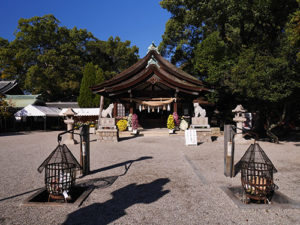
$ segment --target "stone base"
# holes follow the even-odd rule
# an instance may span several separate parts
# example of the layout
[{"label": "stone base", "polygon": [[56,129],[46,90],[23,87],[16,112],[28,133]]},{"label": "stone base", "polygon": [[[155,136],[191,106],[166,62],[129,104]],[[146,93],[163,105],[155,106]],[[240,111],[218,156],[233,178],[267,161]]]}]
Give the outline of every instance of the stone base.
[{"label": "stone base", "polygon": [[98,129],[96,133],[97,133],[98,137],[98,141],[101,142],[118,142],[119,135],[118,134],[118,130],[116,129]]},{"label": "stone base", "polygon": [[208,123],[208,117],[192,117],[192,124],[189,126],[193,129],[200,128],[210,128],[210,125]]},{"label": "stone base", "polygon": [[198,144],[200,142],[212,142],[211,135],[212,134],[210,129],[196,129],[197,135],[197,140]]}]

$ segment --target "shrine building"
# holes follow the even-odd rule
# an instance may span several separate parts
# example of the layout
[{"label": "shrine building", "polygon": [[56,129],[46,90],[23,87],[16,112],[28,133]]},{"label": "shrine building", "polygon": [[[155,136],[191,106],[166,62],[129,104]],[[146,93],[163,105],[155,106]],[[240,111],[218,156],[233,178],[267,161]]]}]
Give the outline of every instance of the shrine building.
[{"label": "shrine building", "polygon": [[178,68],[160,55],[156,46],[152,43],[148,49],[147,55],[136,63],[113,78],[91,88],[93,92],[111,100],[114,104],[113,117],[121,117],[133,112],[138,115],[140,125],[145,128],[158,127],[166,127],[166,123],[168,115],[176,111],[179,116],[192,116],[193,110],[193,102],[199,102],[201,106],[202,97],[210,91],[201,81],[189,74]]}]

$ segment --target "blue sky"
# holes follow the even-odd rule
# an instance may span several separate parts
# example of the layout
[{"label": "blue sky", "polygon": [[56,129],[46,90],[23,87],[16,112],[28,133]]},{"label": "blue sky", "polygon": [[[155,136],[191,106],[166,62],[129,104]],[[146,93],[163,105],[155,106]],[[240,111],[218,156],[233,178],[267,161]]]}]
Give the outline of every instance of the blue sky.
[{"label": "blue sky", "polygon": [[148,46],[154,41],[157,46],[162,40],[161,36],[164,33],[165,25],[171,15],[159,5],[159,0],[82,0],[52,0],[48,1],[40,0],[0,0],[0,37],[10,40],[14,39],[13,33],[17,28],[19,18],[30,18],[34,16],[42,16],[48,14],[52,14],[61,22],[60,26],[65,26],[69,28],[77,27],[78,28],[84,28],[93,33],[94,36],[102,40],[106,40],[111,36],[119,36],[121,41],[130,40],[132,45],[139,47],[139,53],[140,57],[145,56]]}]

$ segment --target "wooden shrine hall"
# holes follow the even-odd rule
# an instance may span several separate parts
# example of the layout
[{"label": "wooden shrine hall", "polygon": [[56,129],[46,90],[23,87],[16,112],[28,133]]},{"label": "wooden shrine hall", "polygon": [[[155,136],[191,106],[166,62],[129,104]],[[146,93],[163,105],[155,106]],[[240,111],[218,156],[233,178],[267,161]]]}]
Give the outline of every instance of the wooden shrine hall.
[{"label": "wooden shrine hall", "polygon": [[136,113],[139,118],[139,122],[142,127],[166,127],[167,118],[170,113],[177,112],[179,116],[186,115],[192,116],[193,110],[193,103],[210,90],[204,86],[203,83],[196,78],[178,68],[162,57],[153,43],[149,46],[147,55],[136,63],[111,79],[91,88],[93,92],[109,99],[114,103],[114,117],[123,116],[118,114],[118,107],[121,103],[125,108],[126,116],[130,113]]}]

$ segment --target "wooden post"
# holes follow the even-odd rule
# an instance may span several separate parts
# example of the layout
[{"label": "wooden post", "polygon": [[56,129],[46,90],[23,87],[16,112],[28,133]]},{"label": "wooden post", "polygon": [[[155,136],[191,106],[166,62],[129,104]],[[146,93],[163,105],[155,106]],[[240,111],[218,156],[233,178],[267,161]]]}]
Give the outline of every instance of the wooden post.
[{"label": "wooden post", "polygon": [[174,102],[173,105],[173,112],[176,112],[177,114],[177,102]]},{"label": "wooden post", "polygon": [[102,96],[101,95],[100,100],[99,114],[98,119],[98,129],[100,126],[100,122],[102,115],[102,113],[104,105],[104,97]]},{"label": "wooden post", "polygon": [[44,131],[46,131],[46,116],[44,116]]},{"label": "wooden post", "polygon": [[88,125],[84,125],[81,130],[81,138],[82,142],[81,145],[81,158],[82,174],[85,175],[89,174],[90,170],[90,144],[89,131],[89,127]]},{"label": "wooden post", "polygon": [[130,111],[129,109],[131,115],[132,114],[134,113],[134,107],[133,103],[130,103]]},{"label": "wooden post", "polygon": [[118,113],[117,105],[118,107],[118,103],[116,102],[114,102],[113,115],[114,119],[115,118],[118,116],[117,111]]},{"label": "wooden post", "polygon": [[224,175],[227,177],[233,177],[234,175],[234,132],[232,128],[232,125],[224,125]]}]

